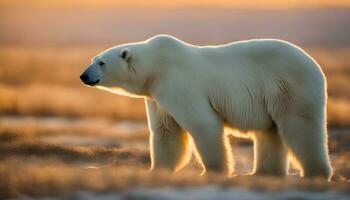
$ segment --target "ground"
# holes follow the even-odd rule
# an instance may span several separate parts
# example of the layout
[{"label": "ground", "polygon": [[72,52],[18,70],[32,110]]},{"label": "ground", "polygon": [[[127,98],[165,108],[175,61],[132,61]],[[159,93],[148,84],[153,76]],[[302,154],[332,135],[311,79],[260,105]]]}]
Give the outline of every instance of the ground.
[{"label": "ground", "polygon": [[[293,175],[285,179],[270,177],[239,176],[230,178],[217,174],[198,175],[201,171],[199,165],[193,160],[189,166],[175,174],[167,171],[152,172],[148,170],[150,165],[149,150],[147,139],[148,135],[146,124],[141,122],[115,122],[106,120],[90,119],[70,119],[58,117],[15,117],[7,116],[0,119],[1,132],[0,137],[0,196],[13,198],[30,196],[35,197],[45,197],[49,196],[59,198],[75,197],[81,199],[90,199],[94,197],[105,199],[117,198],[124,199],[131,197],[138,199],[185,199],[189,196],[199,199],[210,199],[216,197],[227,199],[236,195],[250,199],[267,199],[272,196],[278,198],[294,198],[298,197],[324,199],[333,197],[350,198],[350,167],[349,158],[350,129],[330,130],[331,159],[335,172],[335,180],[331,182],[325,182],[321,180],[306,180],[298,178],[298,172],[294,167],[290,171]],[[232,138],[233,151],[236,156],[236,174],[241,175],[251,172],[253,159],[252,145],[249,140],[239,140]]]}]

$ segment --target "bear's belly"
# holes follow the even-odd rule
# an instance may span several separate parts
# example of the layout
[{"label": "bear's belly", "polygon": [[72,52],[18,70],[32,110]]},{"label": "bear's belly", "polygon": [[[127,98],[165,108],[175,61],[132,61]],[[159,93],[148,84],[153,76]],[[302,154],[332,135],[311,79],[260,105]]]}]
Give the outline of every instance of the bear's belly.
[{"label": "bear's belly", "polygon": [[224,119],[225,126],[229,127],[232,129],[236,129],[242,132],[245,132],[257,130],[265,130],[270,129],[273,125],[273,121],[267,113],[254,113],[250,114],[244,115],[243,116],[239,114],[234,114],[231,116],[226,116]]}]

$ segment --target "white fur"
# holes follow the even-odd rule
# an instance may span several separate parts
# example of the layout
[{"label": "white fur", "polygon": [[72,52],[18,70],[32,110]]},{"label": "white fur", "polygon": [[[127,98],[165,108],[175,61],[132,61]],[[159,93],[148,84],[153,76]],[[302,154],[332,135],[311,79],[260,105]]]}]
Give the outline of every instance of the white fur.
[{"label": "white fur", "polygon": [[[331,174],[327,145],[326,114],[326,102],[327,98],[325,77],[317,63],[301,49],[285,41],[269,39],[242,41],[220,46],[196,46],[185,43],[171,36],[160,35],[143,42],[122,45],[114,47],[96,56],[91,66],[90,75],[101,80],[97,86],[116,93],[145,98],[151,138],[151,146],[152,168],[163,167],[178,170],[186,164],[191,154],[191,137],[205,170],[232,171],[232,158],[230,149],[223,131],[224,127],[240,131],[239,137],[253,137],[255,144],[255,154],[254,169],[256,174],[273,175],[286,175],[288,166],[288,152],[294,155],[302,167],[302,175],[330,178]],[[127,49],[129,54],[128,60],[120,58],[120,52]],[[107,64],[102,68],[95,67],[96,62],[101,60]]]}]

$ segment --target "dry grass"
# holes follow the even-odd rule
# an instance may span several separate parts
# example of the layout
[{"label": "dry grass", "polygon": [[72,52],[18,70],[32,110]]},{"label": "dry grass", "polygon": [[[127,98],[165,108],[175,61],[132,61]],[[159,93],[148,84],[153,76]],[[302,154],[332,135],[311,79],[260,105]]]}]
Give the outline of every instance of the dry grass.
[{"label": "dry grass", "polygon": [[33,117],[2,117],[0,120],[0,142],[10,142],[14,140],[24,140],[41,138],[46,137],[57,137],[61,136],[70,137],[85,137],[110,140],[136,141],[145,141],[148,137],[148,129],[146,124],[140,123],[132,122],[134,128],[128,128],[128,122],[120,122],[116,124],[115,122],[109,120],[95,119],[79,119],[53,118],[43,117],[39,118]]},{"label": "dry grass", "polygon": [[27,142],[5,143],[1,144],[0,148],[1,156],[0,160],[5,160],[9,158],[18,156],[31,157],[37,157],[43,159],[56,159],[61,160],[67,163],[72,162],[81,162],[104,163],[109,163],[115,160],[122,161],[128,159],[129,164],[131,160],[135,159],[143,163],[149,163],[149,157],[148,152],[131,152],[125,149],[109,147],[82,147],[84,146],[73,147],[64,145],[52,144],[47,144],[42,142],[34,141]]},{"label": "dry grass", "polygon": [[132,99],[124,97],[120,97],[90,88],[75,86],[67,87],[51,85],[44,85],[32,84],[34,85],[0,86],[0,111],[5,114],[47,116],[83,117],[100,117],[116,119],[145,120],[145,110],[143,101],[139,99]]},{"label": "dry grass", "polygon": [[84,116],[93,117],[102,117],[118,119],[145,120],[145,108],[141,99],[132,99],[124,97],[120,97],[90,88],[82,85],[79,79],[80,74],[89,63],[91,58],[96,54],[102,50],[102,48],[78,48],[70,48],[66,47],[58,48],[26,48],[2,47],[0,50],[0,84],[0,112],[9,114],[24,115],[50,116],[54,115],[70,117],[80,117]]},{"label": "dry grass", "polygon": [[340,99],[334,98],[329,98],[328,101],[327,111],[328,117],[328,125],[334,127],[349,127],[350,125],[350,98],[338,98]]}]

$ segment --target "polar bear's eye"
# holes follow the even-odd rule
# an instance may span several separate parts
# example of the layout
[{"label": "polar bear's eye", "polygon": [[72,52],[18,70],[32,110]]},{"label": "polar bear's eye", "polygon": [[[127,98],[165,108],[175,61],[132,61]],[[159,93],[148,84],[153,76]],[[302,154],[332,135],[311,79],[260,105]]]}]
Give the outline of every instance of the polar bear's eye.
[{"label": "polar bear's eye", "polygon": [[98,63],[100,66],[104,66],[105,64],[105,63],[101,61]]}]

